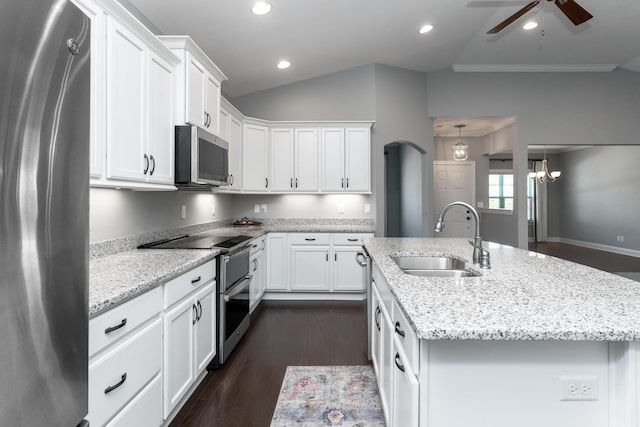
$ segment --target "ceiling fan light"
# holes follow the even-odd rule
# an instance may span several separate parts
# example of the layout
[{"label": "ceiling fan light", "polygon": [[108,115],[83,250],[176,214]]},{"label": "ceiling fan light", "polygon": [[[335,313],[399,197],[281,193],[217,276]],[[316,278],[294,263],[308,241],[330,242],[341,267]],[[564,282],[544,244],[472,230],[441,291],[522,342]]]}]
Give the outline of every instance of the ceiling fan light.
[{"label": "ceiling fan light", "polygon": [[426,24],[421,27],[418,32],[420,33],[418,34],[425,34],[433,30],[434,26],[431,24]]},{"label": "ceiling fan light", "polygon": [[535,21],[528,21],[528,22],[524,24],[522,28],[525,30],[530,30],[535,29],[538,25],[539,24]]}]

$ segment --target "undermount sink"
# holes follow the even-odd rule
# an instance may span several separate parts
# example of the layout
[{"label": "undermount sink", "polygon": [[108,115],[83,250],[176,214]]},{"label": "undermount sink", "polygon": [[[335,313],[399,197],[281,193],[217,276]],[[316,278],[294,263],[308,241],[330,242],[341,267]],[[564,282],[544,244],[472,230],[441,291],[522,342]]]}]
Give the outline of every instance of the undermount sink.
[{"label": "undermount sink", "polygon": [[429,277],[451,277],[455,278],[464,277],[476,277],[480,275],[465,269],[465,262],[459,259],[443,256],[397,256],[392,258],[393,260],[404,273],[411,275]]}]

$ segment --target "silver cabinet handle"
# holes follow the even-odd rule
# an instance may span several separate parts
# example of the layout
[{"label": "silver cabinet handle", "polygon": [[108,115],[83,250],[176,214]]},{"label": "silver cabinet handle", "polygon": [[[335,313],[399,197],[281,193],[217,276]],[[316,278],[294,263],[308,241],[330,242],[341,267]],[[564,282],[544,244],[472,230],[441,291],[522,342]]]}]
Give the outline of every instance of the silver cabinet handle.
[{"label": "silver cabinet handle", "polygon": [[153,156],[154,155],[150,155],[151,167],[151,171],[150,169],[149,175],[153,175],[153,174],[155,170],[156,165],[155,160]]},{"label": "silver cabinet handle", "polygon": [[149,169],[149,158],[146,153],[145,155],[144,153],[143,159],[144,157],[145,165],[142,173],[146,175]]},{"label": "silver cabinet handle", "polygon": [[120,324],[106,328],[104,332],[106,334],[112,333],[113,332],[122,328],[126,325],[127,321],[127,318],[124,318],[120,323]]},{"label": "silver cabinet handle", "polygon": [[122,374],[121,379],[120,381],[119,381],[115,384],[111,386],[108,386],[104,391],[105,394],[107,394],[113,391],[123,385],[126,380],[127,376],[127,374],[126,372]]}]

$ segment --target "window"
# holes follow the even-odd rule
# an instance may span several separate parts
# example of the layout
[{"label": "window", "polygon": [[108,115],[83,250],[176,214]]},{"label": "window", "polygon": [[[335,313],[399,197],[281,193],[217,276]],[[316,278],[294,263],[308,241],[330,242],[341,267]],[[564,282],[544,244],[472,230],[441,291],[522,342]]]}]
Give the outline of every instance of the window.
[{"label": "window", "polygon": [[513,175],[509,170],[509,174],[502,171],[495,173],[489,173],[489,209],[498,209],[513,210],[513,198],[514,190]]}]

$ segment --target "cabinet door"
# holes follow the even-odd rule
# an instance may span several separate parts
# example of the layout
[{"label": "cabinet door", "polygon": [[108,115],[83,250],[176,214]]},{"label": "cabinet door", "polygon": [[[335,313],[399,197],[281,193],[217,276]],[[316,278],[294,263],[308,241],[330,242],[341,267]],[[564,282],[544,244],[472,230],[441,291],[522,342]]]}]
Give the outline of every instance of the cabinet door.
[{"label": "cabinet door", "polygon": [[146,153],[149,157],[150,164],[148,172],[148,182],[174,184],[174,87],[175,69],[157,56],[150,54],[148,65],[147,108],[147,144]]},{"label": "cabinet door", "polygon": [[259,256],[257,257],[258,263],[258,271],[260,278],[260,284],[259,288],[258,301],[261,300],[265,292],[266,288],[267,276],[266,277],[267,267],[265,251],[264,250],[259,253]]},{"label": "cabinet door", "polygon": [[220,137],[228,142],[229,140],[229,122],[230,114],[225,108],[220,108],[220,112],[219,129],[218,134]]},{"label": "cabinet door", "polygon": [[164,315],[164,344],[163,372],[164,380],[163,388],[164,403],[163,407],[165,419],[184,395],[194,381],[194,341],[195,307],[193,298],[188,298]]},{"label": "cabinet door", "polygon": [[288,258],[287,233],[269,233],[267,239],[267,277],[266,290],[285,291],[289,290],[288,273]]},{"label": "cabinet door", "polygon": [[294,150],[295,156],[294,162],[295,166],[295,172],[294,189],[297,191],[318,191],[318,130],[314,128],[310,129],[295,129],[295,146]]},{"label": "cabinet door", "polygon": [[271,168],[271,182],[270,189],[273,191],[294,191],[294,131],[291,127],[284,129],[271,129],[270,136]]},{"label": "cabinet door", "polygon": [[261,281],[259,257],[257,252],[255,255],[251,257],[250,264],[250,270],[252,278],[250,285],[250,311],[252,312],[257,306],[260,295]]},{"label": "cabinet door", "polygon": [[321,191],[332,192],[343,191],[345,186],[344,165],[344,128],[323,128],[321,132]]},{"label": "cabinet door", "polygon": [[345,171],[346,177],[345,190],[355,192],[366,192],[370,191],[370,135],[369,128],[354,128],[352,129],[346,128],[346,160]]},{"label": "cabinet door", "polygon": [[394,371],[392,378],[393,384],[392,389],[393,403],[391,411],[392,422],[390,426],[418,426],[419,402],[419,384],[416,377],[412,371],[399,343],[394,338],[393,343],[393,364],[392,368]]},{"label": "cabinet door", "polygon": [[291,289],[297,291],[328,291],[330,288],[329,265],[329,246],[291,246]]},{"label": "cabinet door", "polygon": [[207,73],[204,67],[191,55],[187,52],[186,56],[187,60],[186,75],[186,119],[188,123],[204,127],[205,121],[207,119],[205,109],[205,80]]},{"label": "cabinet door", "polygon": [[144,44],[132,33],[112,19],[108,17],[107,22],[107,133],[107,177],[143,181],[147,180],[144,171],[149,161],[145,159],[144,146],[145,137],[144,130],[145,92],[144,88],[145,80],[145,62],[146,54]]},{"label": "cabinet door", "polygon": [[206,287],[195,296],[195,300],[197,316],[195,325],[194,347],[196,376],[203,372],[215,355],[216,351],[215,339],[216,329],[216,304],[215,285],[213,284]]},{"label": "cabinet door", "polygon": [[230,114],[229,121],[229,170],[231,181],[228,189],[241,190],[242,188],[242,124],[241,120]]},{"label": "cabinet door", "polygon": [[[371,357],[372,363],[378,383],[380,389],[380,378],[381,380],[380,365],[381,325],[380,323],[381,319],[381,301],[377,291],[372,288],[371,296],[372,300],[371,305],[371,331],[369,331],[371,335]],[[368,284],[368,286],[373,286],[373,284]]]},{"label": "cabinet door", "polygon": [[268,129],[263,126],[248,124],[244,124],[243,129],[243,189],[251,191],[267,191],[269,187],[268,172],[269,153],[268,146]]},{"label": "cabinet door", "polygon": [[205,80],[205,109],[207,116],[207,121],[205,122],[205,126],[211,133],[218,133],[219,129],[220,100],[221,92],[220,82],[213,78],[210,74],[206,73]]},{"label": "cabinet door", "polygon": [[355,255],[362,249],[359,247],[346,247],[334,246],[333,255],[334,260],[333,273],[333,291],[365,291],[365,270],[356,262]]},{"label": "cabinet door", "polygon": [[380,313],[379,317],[380,331],[380,338],[378,350],[379,374],[379,390],[383,407],[384,408],[387,424],[390,424],[391,419],[390,416],[392,404],[392,380],[393,370],[392,343],[394,331],[392,325],[390,316],[385,307],[381,298],[380,301]]}]

